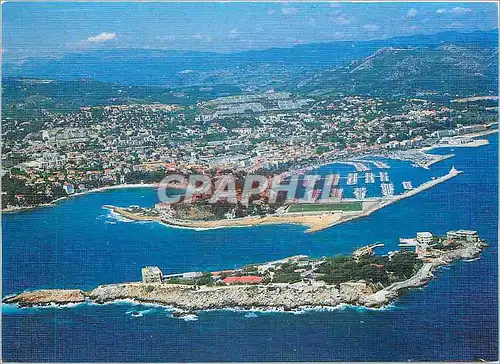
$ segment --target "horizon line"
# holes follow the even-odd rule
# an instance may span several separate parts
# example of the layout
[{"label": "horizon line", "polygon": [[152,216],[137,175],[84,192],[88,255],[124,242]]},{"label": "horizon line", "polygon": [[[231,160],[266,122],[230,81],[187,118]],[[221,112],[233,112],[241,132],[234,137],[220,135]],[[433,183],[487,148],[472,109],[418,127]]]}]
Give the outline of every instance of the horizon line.
[{"label": "horizon line", "polygon": [[[453,30],[446,30],[433,33],[421,33],[409,35],[398,35],[385,38],[377,38],[362,40],[346,40],[332,40],[295,44],[291,46],[277,46],[266,48],[245,49],[223,52],[225,51],[196,50],[173,48],[125,47],[117,47],[107,48],[103,47],[99,48],[71,50],[66,50],[53,55],[16,57],[9,60],[5,56],[8,52],[9,48],[2,48],[3,57],[3,62],[9,63],[21,59],[30,59],[43,58],[47,59],[56,58],[70,54],[77,54],[104,51],[124,51],[128,50],[145,51],[168,51],[175,52],[204,53],[224,55],[232,55],[253,52],[259,52],[271,50],[290,49],[303,46],[316,45],[321,45],[337,43],[365,43],[377,41],[384,41],[400,38],[408,38],[422,36],[430,36],[448,33],[469,34],[479,33],[498,32],[500,27],[490,28],[492,29],[467,31]],[[16,49],[23,49],[21,48],[13,48]]]}]

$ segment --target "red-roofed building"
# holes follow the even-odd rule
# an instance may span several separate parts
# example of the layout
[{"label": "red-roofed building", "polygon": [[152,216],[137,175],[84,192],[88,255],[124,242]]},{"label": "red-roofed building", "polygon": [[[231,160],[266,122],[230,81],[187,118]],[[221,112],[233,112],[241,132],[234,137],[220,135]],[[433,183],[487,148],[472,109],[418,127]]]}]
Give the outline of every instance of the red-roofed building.
[{"label": "red-roofed building", "polygon": [[229,284],[257,284],[262,282],[263,278],[258,276],[240,276],[236,277],[228,277],[224,279],[223,280],[224,283]]}]

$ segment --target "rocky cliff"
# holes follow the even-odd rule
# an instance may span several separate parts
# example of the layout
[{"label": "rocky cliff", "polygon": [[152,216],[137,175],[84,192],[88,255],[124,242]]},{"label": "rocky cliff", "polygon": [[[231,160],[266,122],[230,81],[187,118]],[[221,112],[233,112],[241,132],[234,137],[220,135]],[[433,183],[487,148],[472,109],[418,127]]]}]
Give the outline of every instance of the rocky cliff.
[{"label": "rocky cliff", "polygon": [[374,293],[369,285],[362,282],[342,283],[339,289],[331,285],[311,285],[303,283],[291,284],[274,284],[251,286],[235,286],[203,287],[196,289],[192,286],[164,284],[151,284],[135,283],[101,286],[90,292],[89,298],[98,303],[128,298],[144,302],[153,302],[189,310],[199,310],[221,308],[271,308],[287,310],[297,309],[301,307],[320,306],[336,306],[342,303],[357,304],[361,297]]},{"label": "rocky cliff", "polygon": [[437,267],[446,265],[457,259],[475,259],[487,245],[480,241],[476,242],[465,242],[458,248],[451,250],[429,250],[427,257],[423,257],[424,264],[414,275],[407,280],[396,282],[386,287],[382,287],[363,281],[342,283],[338,285],[330,285],[323,282],[277,283],[250,285],[225,285],[203,286],[158,283],[152,284],[139,282],[105,285],[100,286],[89,292],[78,290],[42,290],[21,293],[4,299],[4,303],[12,303],[24,306],[77,303],[90,299],[98,304],[123,299],[130,299],[141,302],[155,303],[191,311],[199,310],[229,308],[293,310],[308,307],[332,307],[342,304],[349,304],[370,307],[378,307],[385,306],[397,297],[400,292],[408,288],[423,286],[434,277],[433,273]]},{"label": "rocky cliff", "polygon": [[41,290],[29,292],[25,292],[17,295],[5,298],[3,303],[14,303],[23,306],[31,306],[38,305],[40,306],[52,304],[60,304],[77,303],[85,301],[85,296],[83,291],[79,290],[58,290],[55,289],[51,290]]}]

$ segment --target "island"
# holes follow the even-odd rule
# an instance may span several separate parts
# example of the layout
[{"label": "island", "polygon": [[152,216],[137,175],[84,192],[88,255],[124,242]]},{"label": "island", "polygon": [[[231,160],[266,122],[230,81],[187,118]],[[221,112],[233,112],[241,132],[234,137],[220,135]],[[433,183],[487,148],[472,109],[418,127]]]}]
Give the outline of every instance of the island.
[{"label": "island", "polygon": [[126,299],[142,303],[153,303],[177,309],[189,314],[202,310],[235,308],[253,310],[281,310],[286,311],[316,308],[334,307],[343,304],[375,308],[384,307],[392,302],[407,289],[426,285],[434,276],[436,269],[458,260],[470,260],[478,257],[487,245],[473,230],[448,231],[445,236],[435,236],[429,232],[418,232],[415,238],[400,239],[400,250],[377,256],[373,251],[384,244],[372,244],[358,249],[348,256],[338,256],[313,259],[302,255],[265,263],[248,265],[242,268],[212,272],[192,272],[164,275],[159,267],[151,266],[142,268],[142,281],[102,285],[90,291],[74,289],[57,289],[29,291],[3,298],[4,304],[15,304],[22,307],[58,305],[91,301],[99,304]]},{"label": "island", "polygon": [[305,232],[311,233],[358,218],[368,216],[374,212],[398,201],[415,195],[457,176],[462,173],[453,167],[447,174],[430,180],[414,188],[410,186],[404,193],[394,195],[392,183],[382,183],[384,196],[374,197],[364,197],[362,190],[356,198],[340,198],[336,201],[329,202],[301,203],[290,203],[278,202],[273,205],[267,203],[266,199],[255,200],[255,205],[243,210],[238,205],[224,204],[211,204],[206,200],[201,199],[193,203],[187,204],[180,203],[174,204],[168,204],[159,203],[149,209],[137,206],[123,207],[104,205],[104,207],[130,220],[159,222],[172,227],[178,227],[194,229],[207,229],[233,227],[243,227],[273,224],[299,224],[308,228]]}]

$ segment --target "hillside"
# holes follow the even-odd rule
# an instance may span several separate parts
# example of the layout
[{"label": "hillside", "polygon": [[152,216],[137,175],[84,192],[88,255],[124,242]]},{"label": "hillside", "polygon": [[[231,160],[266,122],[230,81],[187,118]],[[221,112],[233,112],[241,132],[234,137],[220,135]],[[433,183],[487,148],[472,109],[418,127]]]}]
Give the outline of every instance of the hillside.
[{"label": "hillside", "polygon": [[[226,85],[235,85],[249,91],[258,90],[267,90],[271,88],[294,90],[298,84],[312,86],[320,84],[312,80],[326,76],[331,79],[332,69],[348,66],[353,61],[359,62],[382,48],[407,48],[418,47],[430,51],[419,55],[417,50],[410,52],[411,57],[405,60],[401,53],[391,52],[383,61],[378,54],[373,70],[388,63],[399,74],[403,75],[405,65],[410,66],[410,73],[417,77],[419,68],[422,72],[433,68],[433,63],[437,62],[447,66],[453,64],[453,61],[442,61],[439,57],[456,57],[474,55],[476,48],[480,51],[498,48],[498,30],[468,33],[448,32],[429,35],[421,35],[369,41],[345,41],[300,45],[290,48],[275,48],[226,54],[207,52],[132,49],[98,50],[76,53],[70,53],[56,59],[46,58],[29,58],[21,62],[7,59],[3,61],[3,77],[26,77],[71,80],[86,78],[125,85],[142,86],[180,87]],[[440,47],[444,44],[452,44],[471,51],[462,54],[449,51],[439,54]],[[472,62],[482,62],[487,60],[492,54],[488,53]],[[481,66],[469,65],[480,73],[489,72]],[[462,63],[458,68],[470,69]],[[429,55],[433,56],[428,61],[423,59]],[[338,80],[339,75],[335,75],[332,80]],[[438,72],[443,77],[447,75]]]},{"label": "hillside", "polygon": [[322,71],[301,81],[298,86],[300,91],[317,93],[334,92],[381,95],[386,94],[413,94],[423,92],[434,92],[467,95],[476,93],[481,94],[496,94],[498,89],[498,49],[467,46],[460,46],[453,44],[445,44],[435,47],[409,47],[403,48],[389,47],[381,48],[366,58],[352,62],[348,66]]},{"label": "hillside", "polygon": [[11,112],[35,112],[40,109],[47,109],[61,111],[73,110],[82,106],[97,105],[140,103],[158,102],[168,104],[174,104],[189,105],[201,100],[206,100],[218,97],[238,94],[242,93],[238,87],[230,85],[218,85],[214,87],[186,87],[174,89],[155,86],[129,86],[97,81],[92,79],[60,80],[21,78],[4,78],[2,83],[3,103],[3,110],[5,117]]}]

